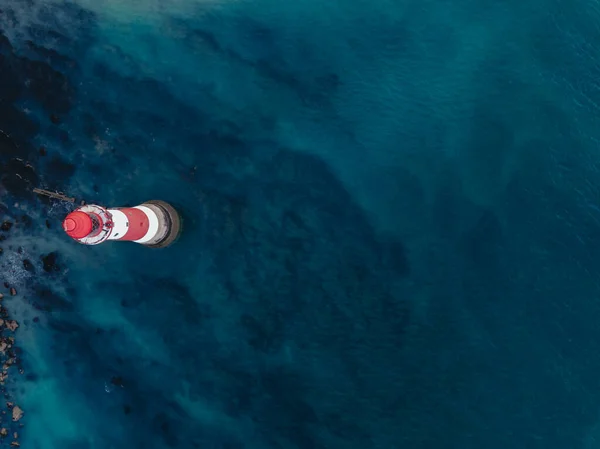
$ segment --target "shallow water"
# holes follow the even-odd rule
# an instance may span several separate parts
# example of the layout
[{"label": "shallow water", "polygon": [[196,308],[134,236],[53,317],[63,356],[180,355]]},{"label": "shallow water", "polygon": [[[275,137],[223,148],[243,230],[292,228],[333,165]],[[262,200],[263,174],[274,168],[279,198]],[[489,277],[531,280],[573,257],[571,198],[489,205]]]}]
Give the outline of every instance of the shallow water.
[{"label": "shallow water", "polygon": [[[599,250],[600,246],[598,94],[600,6],[591,2],[389,1],[318,2],[314,1],[78,1],[0,0],[0,196],[2,219],[15,223],[0,244],[4,308],[17,321],[15,366],[10,366],[5,394],[26,413],[16,424],[1,418],[11,435],[0,442],[9,446],[14,430],[23,448],[204,448],[226,449],[411,448],[600,448]],[[135,205],[154,198],[173,203],[184,216],[184,232],[175,246],[159,251],[120,241],[87,248],[66,238],[59,223],[73,205],[34,197],[31,187],[57,189],[83,200],[111,206]]]}]

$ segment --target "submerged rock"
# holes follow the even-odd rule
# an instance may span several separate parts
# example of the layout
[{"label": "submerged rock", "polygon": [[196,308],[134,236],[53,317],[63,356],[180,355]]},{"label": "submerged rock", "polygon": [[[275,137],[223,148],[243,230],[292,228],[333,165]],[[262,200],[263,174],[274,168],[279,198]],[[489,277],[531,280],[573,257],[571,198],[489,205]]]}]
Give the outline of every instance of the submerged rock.
[{"label": "submerged rock", "polygon": [[25,214],[22,214],[16,221],[16,223],[26,228],[30,228],[33,222],[32,218],[29,216]]},{"label": "submerged rock", "polygon": [[23,262],[23,266],[26,271],[33,271],[34,268],[32,263],[28,259],[24,259]]},{"label": "submerged rock", "polygon": [[43,265],[43,270],[47,272],[57,271],[60,269],[59,268],[57,264],[57,254],[56,252],[52,252],[42,257],[41,258]]},{"label": "submerged rock", "polygon": [[110,381],[113,385],[121,387],[124,387],[123,380],[120,376],[113,376]]}]

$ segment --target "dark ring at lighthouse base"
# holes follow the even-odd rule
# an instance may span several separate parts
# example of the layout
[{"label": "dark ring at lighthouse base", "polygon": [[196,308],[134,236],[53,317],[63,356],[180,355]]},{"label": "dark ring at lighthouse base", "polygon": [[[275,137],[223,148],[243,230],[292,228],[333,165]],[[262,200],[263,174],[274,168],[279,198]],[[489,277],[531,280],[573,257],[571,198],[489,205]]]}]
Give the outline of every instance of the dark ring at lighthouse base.
[{"label": "dark ring at lighthouse base", "polygon": [[181,231],[181,218],[175,208],[165,201],[159,200],[150,200],[140,205],[147,207],[156,213],[159,221],[159,228],[161,231],[151,240],[142,244],[151,248],[163,248],[168,246],[175,242],[179,236]]}]

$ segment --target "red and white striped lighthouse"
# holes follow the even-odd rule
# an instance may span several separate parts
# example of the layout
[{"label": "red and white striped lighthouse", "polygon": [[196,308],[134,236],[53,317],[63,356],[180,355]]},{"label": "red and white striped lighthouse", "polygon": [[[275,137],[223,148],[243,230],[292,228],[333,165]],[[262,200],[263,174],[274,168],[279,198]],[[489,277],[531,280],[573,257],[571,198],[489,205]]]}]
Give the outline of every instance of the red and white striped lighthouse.
[{"label": "red and white striped lighthouse", "polygon": [[67,215],[63,222],[63,229],[69,236],[80,243],[88,245],[95,245],[110,240],[132,241],[149,247],[160,248],[168,246],[176,240],[180,232],[181,224],[179,214],[170,204],[159,200],[153,200],[134,207],[126,207],[106,208],[91,204],[82,206]]}]

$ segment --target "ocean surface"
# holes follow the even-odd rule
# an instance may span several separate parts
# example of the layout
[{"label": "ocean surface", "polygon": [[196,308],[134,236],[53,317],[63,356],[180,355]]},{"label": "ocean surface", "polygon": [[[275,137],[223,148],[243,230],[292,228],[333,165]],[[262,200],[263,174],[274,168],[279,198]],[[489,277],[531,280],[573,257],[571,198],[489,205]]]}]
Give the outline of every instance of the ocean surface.
[{"label": "ocean surface", "polygon": [[[0,267],[1,317],[18,320],[19,328],[2,330],[4,374],[0,448],[17,440],[23,449],[600,449],[600,3],[589,0],[345,0],[151,0],[0,0],[0,222]],[[184,231],[174,246],[156,251],[133,243],[111,242],[90,248],[68,239],[60,222],[75,205],[34,195],[33,187],[61,191],[80,200],[107,206],[132,206],[154,198],[169,201],[183,214]],[[14,422],[15,406],[25,414]]]}]

